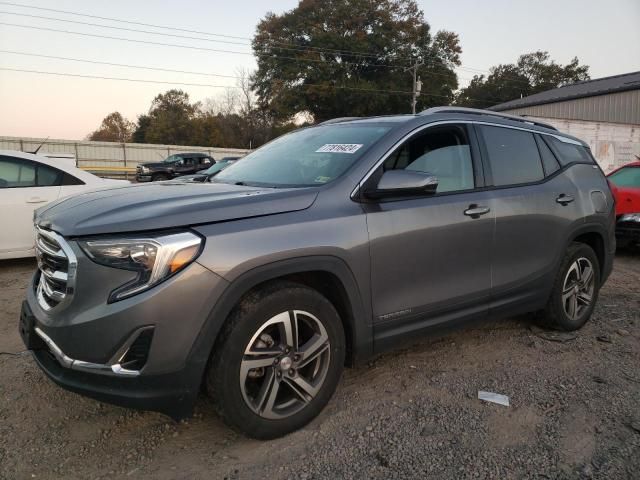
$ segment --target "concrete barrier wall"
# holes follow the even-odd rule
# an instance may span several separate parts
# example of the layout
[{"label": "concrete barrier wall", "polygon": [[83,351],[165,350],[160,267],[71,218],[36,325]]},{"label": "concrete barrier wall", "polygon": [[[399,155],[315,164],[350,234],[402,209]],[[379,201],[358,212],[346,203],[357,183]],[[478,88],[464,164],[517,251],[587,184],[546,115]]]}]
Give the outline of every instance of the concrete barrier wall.
[{"label": "concrete barrier wall", "polygon": [[14,150],[31,152],[43,144],[38,153],[50,156],[58,155],[65,158],[74,158],[78,167],[98,174],[109,173],[101,176],[130,176],[132,172],[139,163],[159,161],[172,154],[184,152],[204,152],[217,159],[227,156],[243,156],[250,150],[199,146],[190,146],[124,143],[64,140],[60,139],[48,139],[0,136],[0,150]]}]

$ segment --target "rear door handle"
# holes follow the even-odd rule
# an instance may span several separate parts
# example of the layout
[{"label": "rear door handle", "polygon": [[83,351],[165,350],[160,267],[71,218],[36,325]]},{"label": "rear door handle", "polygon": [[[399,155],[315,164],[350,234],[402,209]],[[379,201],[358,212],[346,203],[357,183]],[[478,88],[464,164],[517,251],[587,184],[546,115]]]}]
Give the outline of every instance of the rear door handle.
[{"label": "rear door handle", "polygon": [[561,194],[556,198],[556,202],[562,205],[566,205],[574,201],[574,197],[570,195],[562,194]]},{"label": "rear door handle", "polygon": [[27,203],[43,203],[47,201],[47,200],[40,197],[31,197],[27,199]]},{"label": "rear door handle", "polygon": [[489,207],[481,206],[475,204],[471,204],[464,212],[464,215],[469,216],[472,218],[478,218],[482,215],[486,214],[490,212],[490,208]]}]

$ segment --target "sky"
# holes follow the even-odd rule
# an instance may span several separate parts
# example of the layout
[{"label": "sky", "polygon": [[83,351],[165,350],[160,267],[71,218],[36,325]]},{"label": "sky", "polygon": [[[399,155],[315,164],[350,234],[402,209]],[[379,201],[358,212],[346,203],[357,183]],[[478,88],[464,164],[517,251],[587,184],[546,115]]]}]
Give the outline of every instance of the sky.
[{"label": "sky", "polygon": [[[257,24],[269,10],[279,14],[295,7],[298,0],[207,0],[100,0],[0,0],[0,136],[41,137],[83,139],[111,112],[118,111],[131,120],[146,112],[154,96],[175,86],[188,92],[192,99],[201,101],[220,94],[225,86],[233,85],[236,81],[230,78],[136,69],[6,53],[7,51],[185,71],[235,76],[238,68],[253,69],[255,65],[247,39],[253,36]],[[558,63],[566,63],[575,56],[590,67],[591,78],[595,78],[640,70],[640,0],[483,0],[461,0],[444,2],[440,0],[417,0],[433,32],[443,29],[459,33],[462,50],[462,69],[457,71],[462,85],[476,73],[485,73],[492,65],[514,62],[520,54],[538,50],[547,50]],[[207,37],[241,44],[228,44],[171,37],[167,34],[197,36],[191,33],[118,23],[23,7],[19,4],[231,36],[242,38]],[[22,25],[165,43],[199,46],[201,50],[128,42],[13,26],[8,24]],[[137,79],[163,83],[142,83],[19,72],[6,69]],[[163,33],[158,35],[54,21],[33,16],[49,17]],[[232,50],[243,54],[224,53],[205,49]],[[197,86],[179,86],[175,82],[201,84]],[[407,88],[411,89],[411,78],[407,75]]]}]

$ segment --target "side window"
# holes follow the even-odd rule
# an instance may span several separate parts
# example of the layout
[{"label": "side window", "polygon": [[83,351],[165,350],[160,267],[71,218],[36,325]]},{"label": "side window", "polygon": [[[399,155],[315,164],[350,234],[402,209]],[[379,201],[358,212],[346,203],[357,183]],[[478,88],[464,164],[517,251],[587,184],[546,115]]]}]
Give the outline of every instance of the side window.
[{"label": "side window", "polygon": [[502,186],[522,184],[543,180],[544,176],[540,155],[533,134],[529,132],[507,128],[481,125],[480,128],[486,147],[489,158],[494,186]]},{"label": "side window", "polygon": [[624,167],[609,176],[611,182],[620,187],[633,187],[640,188],[640,167]]},{"label": "side window", "polygon": [[183,157],[183,165],[186,166],[190,166],[194,165],[194,158],[188,157]]},{"label": "side window", "polygon": [[36,168],[35,163],[12,157],[2,156],[0,159],[0,188],[10,188],[33,187],[36,185]]},{"label": "side window", "polygon": [[455,126],[435,127],[429,128],[407,141],[386,159],[383,165],[383,171],[401,169],[424,172],[435,176],[438,180],[438,185],[436,193],[469,190],[474,188],[474,174],[470,148],[465,126]]},{"label": "side window", "polygon": [[64,186],[75,185],[83,185],[86,183],[71,174],[65,173],[64,173],[62,181],[62,185]]},{"label": "side window", "polygon": [[538,146],[544,169],[545,175],[547,176],[551,175],[560,169],[560,164],[551,150],[540,135],[535,135]]},{"label": "side window", "polygon": [[548,141],[555,150],[558,155],[558,159],[563,166],[573,163],[584,163],[593,164],[594,162],[586,148],[582,146],[564,142],[553,136],[546,135],[544,140]]},{"label": "side window", "polygon": [[200,165],[205,167],[211,165],[211,159],[208,157],[199,157],[198,159]]},{"label": "side window", "polygon": [[62,182],[63,172],[54,168],[42,165],[38,165],[37,170],[37,186],[59,186]]}]

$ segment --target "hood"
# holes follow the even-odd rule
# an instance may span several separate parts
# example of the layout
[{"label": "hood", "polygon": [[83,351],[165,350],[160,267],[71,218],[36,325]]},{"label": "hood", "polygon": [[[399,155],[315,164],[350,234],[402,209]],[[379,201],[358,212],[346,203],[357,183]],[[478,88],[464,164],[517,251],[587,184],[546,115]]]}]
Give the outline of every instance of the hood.
[{"label": "hood", "polygon": [[155,168],[164,168],[172,165],[171,163],[161,162],[147,162],[145,163],[139,163],[138,165],[142,167]]},{"label": "hood", "polygon": [[54,230],[65,236],[77,236],[155,230],[225,221],[302,210],[311,207],[318,193],[315,188],[271,189],[215,183],[162,182],[143,185],[133,185],[81,194],[49,204],[36,211],[35,222],[41,227]]}]

